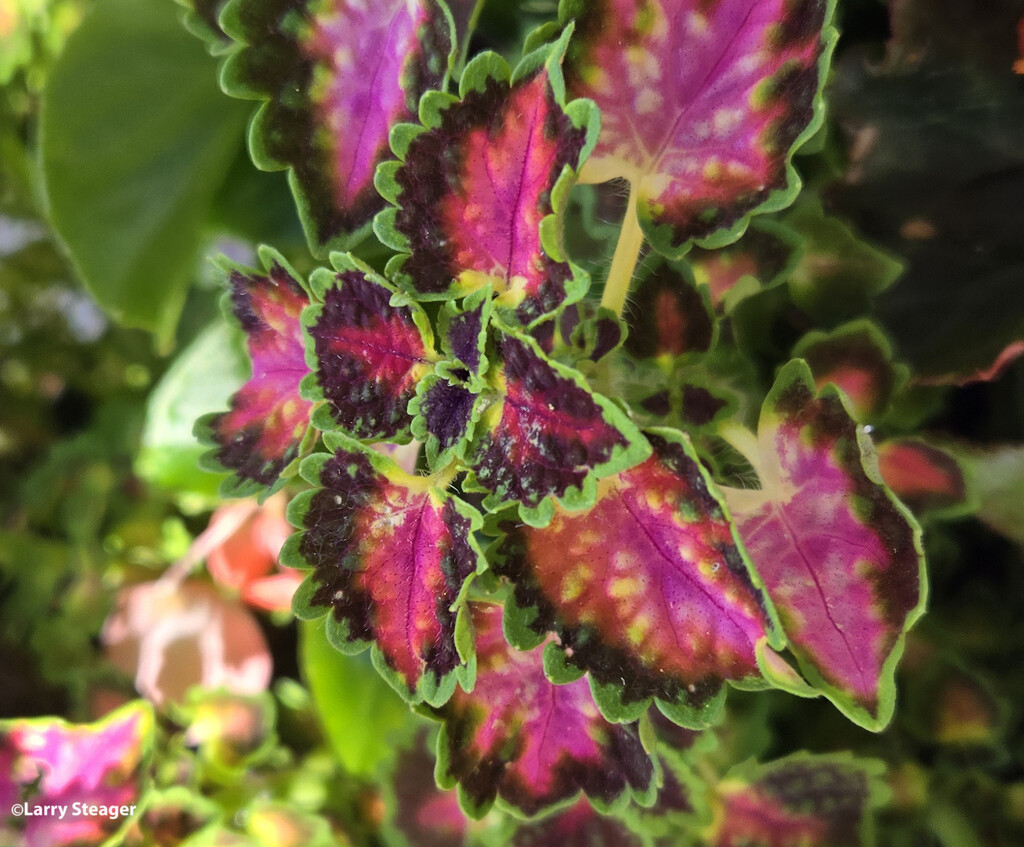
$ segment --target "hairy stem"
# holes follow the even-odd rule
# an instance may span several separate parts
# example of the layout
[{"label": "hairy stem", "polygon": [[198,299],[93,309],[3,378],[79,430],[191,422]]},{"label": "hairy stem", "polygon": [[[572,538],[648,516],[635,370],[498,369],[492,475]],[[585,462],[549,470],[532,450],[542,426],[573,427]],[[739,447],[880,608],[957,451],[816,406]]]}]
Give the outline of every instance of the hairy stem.
[{"label": "hairy stem", "polygon": [[637,191],[631,182],[628,202],[608,277],[606,282],[601,304],[621,316],[629,291],[644,238],[637,213]]}]

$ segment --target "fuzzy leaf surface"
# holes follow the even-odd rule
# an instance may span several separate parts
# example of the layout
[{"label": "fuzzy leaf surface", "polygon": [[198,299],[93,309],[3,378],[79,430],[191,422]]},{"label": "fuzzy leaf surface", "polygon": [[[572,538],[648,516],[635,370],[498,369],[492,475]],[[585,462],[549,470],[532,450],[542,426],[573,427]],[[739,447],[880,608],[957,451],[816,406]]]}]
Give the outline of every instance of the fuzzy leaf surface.
[{"label": "fuzzy leaf surface", "polygon": [[886,726],[892,714],[895,699],[893,675],[905,632],[923,612],[925,586],[919,527],[907,511],[883,484],[875,464],[866,462],[858,429],[835,389],[830,386],[817,395],[807,364],[796,359],[783,369],[762,408],[757,439],[758,456],[750,457],[761,479],[762,490],[728,491],[727,498],[745,544],[777,610],[789,644],[811,682],[852,719],[873,730]]},{"label": "fuzzy leaf surface", "polygon": [[377,165],[390,157],[389,132],[397,123],[411,119],[423,92],[444,87],[453,46],[450,19],[434,0],[380,0],[371,4],[346,0],[234,0],[221,19],[227,32],[245,46],[225,65],[224,86],[236,96],[268,100],[258,112],[250,136],[254,160],[264,169],[290,168],[300,212],[312,248],[322,255],[330,247],[345,247],[367,232],[373,216],[385,205],[372,184]]},{"label": "fuzzy leaf surface", "polygon": [[540,649],[521,653],[507,644],[502,629],[502,607],[494,604],[478,603],[470,604],[477,643],[478,675],[472,694],[459,689],[438,713],[444,723],[438,742],[438,780],[444,786],[458,782],[460,797],[468,814],[480,817],[498,796],[505,805],[530,817],[583,791],[592,801],[607,806],[630,791],[644,795],[653,785],[654,768],[639,739],[636,727],[611,724],[602,719],[585,681],[580,680],[564,685],[553,685],[545,676]]},{"label": "fuzzy leaf surface", "polygon": [[304,532],[290,540],[281,557],[290,561],[301,560],[313,567],[312,583],[296,605],[298,614],[312,619],[329,610],[328,636],[342,652],[357,653],[373,642],[375,665],[406,699],[444,703],[455,684],[454,671],[466,662],[456,644],[456,608],[469,577],[477,571],[478,553],[471,535],[481,521],[472,509],[422,478],[408,475],[387,458],[344,437],[328,434],[324,442],[335,451],[332,455],[318,454],[303,463],[302,474],[320,489],[302,497],[295,509],[295,522]]},{"label": "fuzzy leaf surface", "polygon": [[301,443],[308,428],[312,404],[299,396],[299,384],[309,371],[305,359],[305,345],[302,333],[301,313],[309,303],[309,295],[280,257],[265,253],[266,273],[231,270],[229,278],[231,311],[245,333],[252,366],[252,377],[230,398],[230,411],[206,418],[200,426],[203,435],[215,445],[214,457],[219,464],[235,472],[235,489],[248,485],[273,487],[286,466],[298,455]]},{"label": "fuzzy leaf surface", "polygon": [[798,183],[789,162],[793,150],[820,120],[819,97],[823,59],[830,49],[830,3],[825,0],[682,0],[673,3],[662,0],[563,0],[563,17],[575,17],[578,34],[567,57],[566,80],[572,95],[594,99],[602,113],[602,128],[598,144],[582,175],[585,181],[601,182],[618,177],[628,178],[637,194],[639,219],[656,250],[678,256],[688,241],[731,228],[737,236],[746,215],[759,208],[774,210],[789,204]]},{"label": "fuzzy leaf surface", "polygon": [[697,714],[720,690],[724,681],[758,678],[755,643],[768,636],[770,625],[764,599],[753,581],[722,500],[683,437],[666,430],[646,433],[655,454],[642,464],[600,482],[597,502],[585,512],[558,511],[547,528],[509,525],[492,558],[492,568],[515,583],[517,605],[539,609],[529,627],[539,634],[553,629],[567,649],[567,664],[590,673],[593,680],[622,689],[612,717],[618,720],[621,703],[643,704],[652,696]]},{"label": "fuzzy leaf surface", "polygon": [[313,343],[311,364],[315,366],[316,387],[311,396],[327,399],[325,413],[314,421],[323,429],[342,429],[360,439],[392,440],[407,434],[411,418],[407,409],[419,379],[429,371],[432,357],[432,336],[426,314],[415,304],[392,308],[390,301],[394,292],[384,280],[346,257],[335,257],[341,266],[338,273],[316,272],[312,281],[314,292],[322,301],[303,316]]},{"label": "fuzzy leaf surface", "polygon": [[[556,186],[578,166],[588,136],[586,125],[578,126],[562,105],[557,46],[548,61],[510,84],[504,67],[484,69],[497,58],[486,53],[467,68],[462,84],[464,97],[433,114],[423,114],[428,124],[399,154],[404,163],[381,178],[392,185],[384,191],[396,197],[397,209],[378,230],[393,226],[398,238],[393,245],[410,253],[400,269],[404,284],[417,299],[446,299],[492,284],[503,305],[515,308],[517,318],[525,324],[554,310],[573,293],[577,298],[582,292],[571,267],[542,236],[542,222],[556,212]],[[590,122],[590,110],[578,108],[573,111],[576,120]]]}]

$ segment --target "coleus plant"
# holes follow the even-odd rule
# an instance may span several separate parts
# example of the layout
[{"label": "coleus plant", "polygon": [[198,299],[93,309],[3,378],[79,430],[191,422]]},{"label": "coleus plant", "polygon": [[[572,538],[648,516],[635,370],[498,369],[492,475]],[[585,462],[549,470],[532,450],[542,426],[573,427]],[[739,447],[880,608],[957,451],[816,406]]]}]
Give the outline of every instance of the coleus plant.
[{"label": "coleus plant", "polygon": [[[655,720],[701,731],[720,719],[727,686],[827,697],[851,720],[873,731],[887,726],[895,706],[894,674],[906,631],[924,610],[925,583],[919,526],[881,479],[873,447],[857,416],[886,398],[853,405],[821,369],[861,386],[849,349],[892,355],[868,330],[806,341],[806,356],[782,367],[766,397],[732,337],[730,314],[749,289],[774,284],[795,261],[799,234],[772,221],[746,232],[753,216],[787,208],[801,191],[793,156],[823,125],[822,94],[835,37],[830,0],[562,0],[557,18],[528,35],[514,68],[494,51],[469,55],[468,4],[425,0],[230,0],[219,21],[232,40],[221,79],[228,93],[262,101],[250,130],[252,158],[261,168],[287,168],[311,250],[325,264],[304,277],[271,247],[260,248],[260,269],[225,263],[228,308],[246,335],[253,373],[225,412],[208,415],[197,427],[231,495],[304,487],[288,508],[296,531],[282,549],[281,563],[309,570],[293,604],[299,618],[323,621],[330,642],[345,654],[371,649],[375,667],[407,701],[439,720],[436,776],[478,818],[495,802],[528,817],[584,796],[604,814],[650,803],[673,778],[660,753]],[[628,195],[611,262],[592,274],[572,258],[566,226],[579,185],[608,183]],[[738,811],[783,795],[769,769],[752,781],[710,787],[736,829]],[[824,844],[833,823],[781,798],[777,819]],[[403,468],[388,454],[413,439],[423,444],[418,468]],[[864,809],[868,782],[836,765],[834,783],[857,781],[856,815]],[[715,844],[739,839],[718,819]]]}]

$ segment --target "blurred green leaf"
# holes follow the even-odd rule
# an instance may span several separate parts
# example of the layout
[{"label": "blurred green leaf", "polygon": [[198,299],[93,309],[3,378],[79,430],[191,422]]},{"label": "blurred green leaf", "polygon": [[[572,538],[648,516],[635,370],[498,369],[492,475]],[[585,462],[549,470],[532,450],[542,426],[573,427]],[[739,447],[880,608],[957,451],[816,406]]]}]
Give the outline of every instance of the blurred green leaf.
[{"label": "blurred green leaf", "polygon": [[163,346],[170,342],[196,262],[209,209],[242,140],[247,108],[224,97],[216,85],[216,66],[178,21],[175,6],[162,0],[102,0],[69,40],[48,81],[42,113],[42,160],[53,221],[87,286],[101,304],[123,323],[153,331]]},{"label": "blurred green leaf", "polygon": [[209,412],[227,408],[228,398],[248,377],[249,365],[239,333],[222,320],[205,329],[177,358],[150,395],[142,437],[142,444],[135,468],[138,474],[151,483],[178,493],[215,499],[222,476],[202,469],[198,465],[199,458],[208,449],[199,444],[192,432],[196,418]]},{"label": "blurred green leaf", "polygon": [[357,775],[373,776],[379,766],[391,753],[394,747],[390,735],[407,724],[413,718],[409,708],[372,667],[368,652],[358,656],[345,656],[330,645],[324,631],[323,620],[301,623],[300,664],[332,748],[347,771]]}]

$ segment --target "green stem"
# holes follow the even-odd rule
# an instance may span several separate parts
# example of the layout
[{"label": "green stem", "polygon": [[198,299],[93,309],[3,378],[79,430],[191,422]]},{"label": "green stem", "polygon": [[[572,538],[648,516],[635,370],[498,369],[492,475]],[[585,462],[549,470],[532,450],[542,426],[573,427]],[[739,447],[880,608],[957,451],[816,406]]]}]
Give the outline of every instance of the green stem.
[{"label": "green stem", "polygon": [[644,238],[637,213],[637,192],[631,183],[627,207],[603,295],[601,305],[621,316],[629,291]]}]

